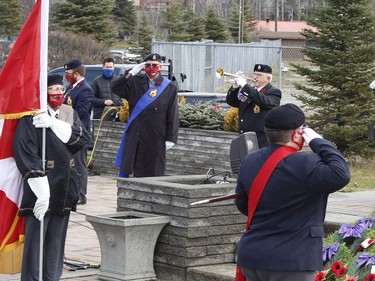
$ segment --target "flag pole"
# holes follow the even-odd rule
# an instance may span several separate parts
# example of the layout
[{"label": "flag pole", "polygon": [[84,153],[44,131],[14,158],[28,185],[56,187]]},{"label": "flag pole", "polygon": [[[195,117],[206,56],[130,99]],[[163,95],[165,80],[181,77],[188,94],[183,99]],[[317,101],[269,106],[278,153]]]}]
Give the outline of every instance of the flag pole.
[{"label": "flag pole", "polygon": [[[42,112],[47,110],[47,86],[48,52],[48,34],[49,12],[49,0],[40,0],[42,5],[41,6],[41,34],[40,39],[41,37],[40,68],[40,108]],[[43,281],[43,271],[44,237],[44,216],[40,223],[40,238],[39,261],[39,280]],[[42,161],[43,169],[45,172],[46,146],[46,128],[43,128],[42,135]]]}]

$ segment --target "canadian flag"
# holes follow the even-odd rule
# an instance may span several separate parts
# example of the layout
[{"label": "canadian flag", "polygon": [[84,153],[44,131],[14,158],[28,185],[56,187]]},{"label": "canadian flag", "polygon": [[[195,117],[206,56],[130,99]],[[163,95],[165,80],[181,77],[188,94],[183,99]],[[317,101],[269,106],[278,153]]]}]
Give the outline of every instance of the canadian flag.
[{"label": "canadian flag", "polygon": [[[18,216],[18,212],[23,194],[23,179],[16,166],[13,155],[12,144],[15,131],[17,127],[19,118],[41,109],[46,108],[47,58],[48,34],[48,0],[37,0],[11,51],[3,68],[0,74],[0,218],[0,251],[10,250],[23,241],[24,231],[24,219]],[[43,19],[45,13],[47,16]]]}]

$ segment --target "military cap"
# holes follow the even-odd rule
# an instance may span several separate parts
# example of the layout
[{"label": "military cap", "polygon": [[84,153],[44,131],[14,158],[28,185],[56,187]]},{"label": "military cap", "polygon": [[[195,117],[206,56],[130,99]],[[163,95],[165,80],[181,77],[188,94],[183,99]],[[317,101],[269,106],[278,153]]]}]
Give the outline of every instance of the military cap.
[{"label": "military cap", "polygon": [[299,107],[292,103],[288,103],[271,109],[266,116],[265,121],[265,128],[273,130],[281,130],[296,129],[305,123],[305,116],[303,112]]},{"label": "military cap", "polygon": [[48,87],[54,85],[63,85],[63,76],[62,76],[58,74],[50,74],[49,76],[48,74],[47,81],[47,85]]},{"label": "military cap", "polygon": [[150,61],[157,61],[161,62],[162,59],[160,55],[156,53],[153,53],[148,55],[144,58],[143,62]]},{"label": "military cap", "polygon": [[64,65],[64,69],[67,70],[75,69],[82,65],[82,62],[79,60],[73,60],[65,64]]},{"label": "military cap", "polygon": [[254,68],[254,72],[260,72],[265,73],[272,74],[272,68],[270,66],[262,64],[255,64]]}]

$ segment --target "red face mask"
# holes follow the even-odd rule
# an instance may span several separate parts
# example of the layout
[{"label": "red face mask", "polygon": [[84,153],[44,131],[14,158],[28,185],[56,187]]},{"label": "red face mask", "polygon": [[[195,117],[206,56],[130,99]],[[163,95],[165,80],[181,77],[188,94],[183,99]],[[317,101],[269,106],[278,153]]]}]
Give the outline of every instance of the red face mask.
[{"label": "red face mask", "polygon": [[52,95],[48,95],[48,103],[51,108],[55,111],[64,103],[64,95],[62,94],[56,94]]},{"label": "red face mask", "polygon": [[[292,136],[292,140],[298,147],[298,151],[299,151],[303,148],[304,144],[304,138],[302,136],[303,132],[294,132]],[[297,135],[301,135],[301,143],[299,143],[296,141],[294,141],[294,136]]]},{"label": "red face mask", "polygon": [[149,68],[146,63],[145,70],[145,71],[148,77],[153,79],[157,76],[160,71],[159,66],[155,64],[150,64]]},{"label": "red face mask", "polygon": [[73,85],[75,82],[75,78],[74,80],[73,74],[70,74],[66,73],[65,78],[66,81],[71,85]]}]

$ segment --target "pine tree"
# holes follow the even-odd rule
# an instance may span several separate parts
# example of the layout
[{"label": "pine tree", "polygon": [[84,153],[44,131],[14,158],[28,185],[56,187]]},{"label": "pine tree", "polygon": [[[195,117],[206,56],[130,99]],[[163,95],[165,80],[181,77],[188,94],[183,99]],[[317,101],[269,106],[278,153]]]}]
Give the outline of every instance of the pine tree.
[{"label": "pine tree", "polygon": [[118,34],[117,33],[116,27],[111,18],[114,7],[114,0],[67,0],[63,3],[55,3],[52,7],[51,19],[57,26],[67,31],[71,31],[77,34],[92,34],[100,42],[113,43],[116,39]]},{"label": "pine tree", "polygon": [[188,39],[185,41],[198,41],[203,38],[205,37],[205,26],[204,19],[196,15],[193,10],[192,5],[188,5],[185,10],[182,18],[185,25],[184,27],[185,31],[188,35],[186,39]]},{"label": "pine tree", "polygon": [[115,6],[112,13],[114,17],[115,22],[116,22],[118,27],[118,31],[121,32],[125,33],[125,35],[131,35],[135,32],[137,22],[136,21],[135,10],[133,0],[115,0]]},{"label": "pine tree", "polygon": [[168,5],[162,14],[163,19],[162,22],[161,27],[167,30],[168,36],[168,41],[189,41],[189,35],[186,31],[187,27],[186,24],[183,20],[183,15],[180,5],[177,1],[173,1],[168,3]]},{"label": "pine tree", "polygon": [[18,0],[8,0],[0,2],[0,37],[6,37],[10,40],[13,40],[14,37],[18,35],[21,29],[22,25],[22,17],[21,8]]},{"label": "pine tree", "polygon": [[151,43],[153,34],[153,30],[150,24],[148,15],[144,12],[141,15],[139,31],[138,38],[138,46],[142,48],[142,50],[139,54],[143,57],[150,53],[151,53]]},{"label": "pine tree", "polygon": [[306,37],[307,42],[314,43],[316,47],[307,47],[302,50],[312,65],[308,66],[293,64],[297,72],[307,78],[307,84],[295,84],[296,88],[305,92],[305,94],[299,94],[298,98],[306,108],[311,110],[312,114],[308,121],[310,126],[335,144],[339,150],[347,156],[357,156],[370,157],[374,155],[374,143],[368,140],[367,123],[375,123],[375,104],[373,94],[369,88],[369,84],[374,80],[375,60],[375,17],[371,11],[371,0],[327,0],[326,5],[319,10],[316,17],[307,19],[308,23],[317,28],[317,32],[307,28],[302,34]]},{"label": "pine tree", "polygon": [[216,10],[212,7],[211,6],[208,10],[205,20],[205,24],[206,38],[212,40],[216,42],[226,42],[228,38],[227,30],[224,22],[219,16]]}]

